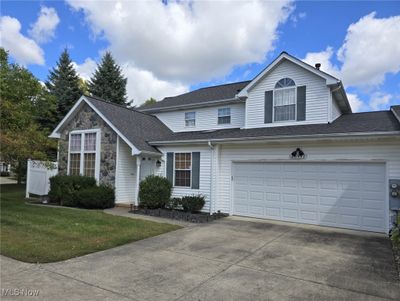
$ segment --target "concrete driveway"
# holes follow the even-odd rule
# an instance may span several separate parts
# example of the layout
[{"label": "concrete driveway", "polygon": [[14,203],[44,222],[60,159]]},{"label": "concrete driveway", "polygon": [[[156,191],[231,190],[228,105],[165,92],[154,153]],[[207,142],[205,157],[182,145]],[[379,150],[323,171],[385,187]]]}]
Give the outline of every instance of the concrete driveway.
[{"label": "concrete driveway", "polygon": [[15,300],[19,298],[4,296],[4,289],[40,289],[38,298],[33,297],[28,300],[183,300],[307,300],[400,300],[400,289],[389,241],[386,237],[374,234],[309,226],[298,226],[287,223],[276,223],[238,218],[229,218],[209,224],[192,226],[180,230],[105,251],[57,263],[38,265],[21,263],[5,257],[1,257],[2,290],[2,300]]}]

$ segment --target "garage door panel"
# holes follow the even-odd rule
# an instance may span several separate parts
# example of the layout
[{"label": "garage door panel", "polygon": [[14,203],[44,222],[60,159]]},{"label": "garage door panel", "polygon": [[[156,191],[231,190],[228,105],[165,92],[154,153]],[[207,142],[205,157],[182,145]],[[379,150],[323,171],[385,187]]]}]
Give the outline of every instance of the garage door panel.
[{"label": "garage door panel", "polygon": [[245,215],[314,224],[382,232],[386,232],[385,197],[385,164],[365,163],[297,163],[235,163],[233,169],[234,177],[234,214]]}]

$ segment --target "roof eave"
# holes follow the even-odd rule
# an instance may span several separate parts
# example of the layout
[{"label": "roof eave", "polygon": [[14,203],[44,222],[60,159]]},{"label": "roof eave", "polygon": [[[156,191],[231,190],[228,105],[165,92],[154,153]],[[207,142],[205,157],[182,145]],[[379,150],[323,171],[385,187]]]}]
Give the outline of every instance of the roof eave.
[{"label": "roof eave", "polygon": [[304,139],[311,140],[321,139],[328,138],[326,139],[339,138],[348,138],[361,137],[366,138],[380,136],[378,137],[395,136],[400,136],[400,131],[381,131],[379,132],[362,132],[342,133],[322,134],[300,135],[290,135],[268,136],[251,137],[231,138],[222,138],[200,139],[183,140],[169,141],[150,141],[149,144],[154,146],[161,145],[166,145],[194,143],[202,143],[215,142],[219,143],[230,142],[237,142],[260,141],[265,140],[265,141],[288,140],[300,140]]},{"label": "roof eave", "polygon": [[200,107],[206,107],[213,106],[221,104],[234,103],[242,103],[246,101],[246,99],[245,98],[241,98],[235,97],[236,98],[223,99],[197,103],[191,104],[186,104],[182,105],[172,106],[161,108],[137,109],[141,112],[146,113],[154,113],[171,111],[188,109]]},{"label": "roof eave", "polygon": [[310,65],[292,56],[285,52],[282,52],[278,57],[265,68],[245,87],[236,95],[239,97],[244,97],[248,96],[248,91],[250,90],[261,80],[278,64],[285,59],[294,63],[315,74],[320,77],[325,79],[327,85],[332,85],[337,84],[340,80],[322,71],[317,69]]}]

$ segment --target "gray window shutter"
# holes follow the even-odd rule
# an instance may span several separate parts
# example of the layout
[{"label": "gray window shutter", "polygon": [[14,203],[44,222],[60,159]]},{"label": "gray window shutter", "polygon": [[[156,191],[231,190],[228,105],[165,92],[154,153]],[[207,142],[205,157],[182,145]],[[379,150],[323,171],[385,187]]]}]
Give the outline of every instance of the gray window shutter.
[{"label": "gray window shutter", "polygon": [[168,179],[171,183],[173,186],[173,173],[174,167],[173,169],[174,161],[174,153],[172,152],[168,152],[167,155],[166,173],[167,180]]},{"label": "gray window shutter", "polygon": [[192,183],[191,188],[194,189],[199,189],[200,171],[200,152],[193,152],[192,155]]},{"label": "gray window shutter", "polygon": [[306,86],[301,86],[297,87],[297,121],[302,121],[306,120]]},{"label": "gray window shutter", "polygon": [[272,123],[273,107],[273,91],[271,90],[265,92],[265,99],[264,118],[264,123]]}]

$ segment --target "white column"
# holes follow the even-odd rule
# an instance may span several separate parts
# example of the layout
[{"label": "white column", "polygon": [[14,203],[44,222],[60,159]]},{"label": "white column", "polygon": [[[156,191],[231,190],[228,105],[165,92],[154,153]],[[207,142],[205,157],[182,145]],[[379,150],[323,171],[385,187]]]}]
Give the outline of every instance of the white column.
[{"label": "white column", "polygon": [[136,156],[136,182],[135,199],[135,203],[136,207],[138,205],[139,193],[140,176],[141,164],[141,158],[140,156]]}]

